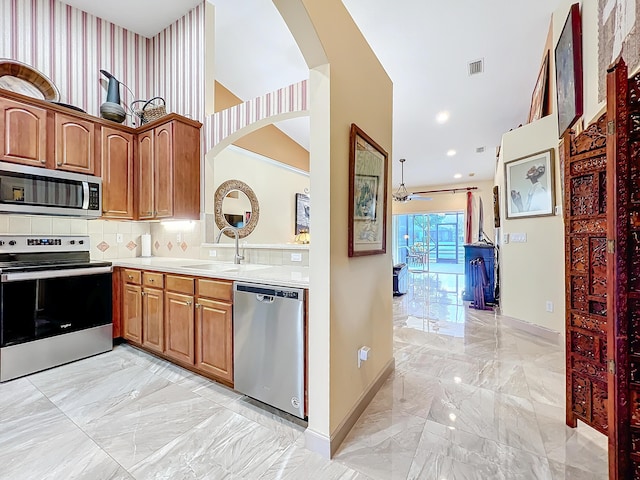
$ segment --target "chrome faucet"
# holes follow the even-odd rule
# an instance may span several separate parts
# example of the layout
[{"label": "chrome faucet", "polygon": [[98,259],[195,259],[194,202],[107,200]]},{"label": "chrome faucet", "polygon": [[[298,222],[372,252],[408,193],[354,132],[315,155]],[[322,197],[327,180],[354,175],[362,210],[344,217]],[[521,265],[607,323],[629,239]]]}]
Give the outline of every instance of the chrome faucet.
[{"label": "chrome faucet", "polygon": [[239,233],[237,228],[230,226],[224,226],[220,231],[216,239],[216,243],[219,243],[222,235],[225,231],[229,230],[233,232],[235,239],[235,247],[234,264],[240,264],[242,259],[244,259],[244,255],[240,255],[239,250]]}]

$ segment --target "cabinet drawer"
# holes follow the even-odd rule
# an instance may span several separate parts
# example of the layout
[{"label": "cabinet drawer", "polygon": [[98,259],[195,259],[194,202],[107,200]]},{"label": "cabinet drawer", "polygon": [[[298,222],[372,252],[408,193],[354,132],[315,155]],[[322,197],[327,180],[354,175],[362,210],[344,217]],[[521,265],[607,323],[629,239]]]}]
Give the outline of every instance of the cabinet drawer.
[{"label": "cabinet drawer", "polygon": [[208,279],[197,279],[197,295],[205,297],[220,299],[232,301],[233,297],[233,282],[231,281]]},{"label": "cabinet drawer", "polygon": [[159,288],[164,288],[163,275],[162,273],[143,272],[143,286],[149,286]]},{"label": "cabinet drawer", "polygon": [[141,271],[137,270],[125,269],[123,271],[123,278],[125,283],[127,283],[139,285],[141,284]]},{"label": "cabinet drawer", "polygon": [[191,277],[187,277],[172,275],[166,275],[166,289],[172,291],[193,295],[195,287],[194,286],[194,279]]}]

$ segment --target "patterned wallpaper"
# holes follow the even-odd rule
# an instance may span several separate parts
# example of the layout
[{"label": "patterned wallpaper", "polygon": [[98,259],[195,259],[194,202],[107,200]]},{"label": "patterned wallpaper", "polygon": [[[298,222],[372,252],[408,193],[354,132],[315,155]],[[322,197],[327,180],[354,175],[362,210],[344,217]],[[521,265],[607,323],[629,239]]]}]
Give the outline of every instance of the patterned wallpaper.
[{"label": "patterned wallpaper", "polygon": [[[167,110],[203,121],[204,75],[204,2],[151,40],[55,0],[1,0],[0,5],[0,57],[13,59],[29,64],[50,77],[60,91],[62,102],[79,106],[92,115],[99,116],[99,106],[106,98],[106,91],[99,82],[104,79],[98,70],[107,70],[130,88],[137,99],[148,99],[154,96],[163,96],[167,101]],[[124,103],[130,103],[133,99],[123,86],[121,93]]]}]

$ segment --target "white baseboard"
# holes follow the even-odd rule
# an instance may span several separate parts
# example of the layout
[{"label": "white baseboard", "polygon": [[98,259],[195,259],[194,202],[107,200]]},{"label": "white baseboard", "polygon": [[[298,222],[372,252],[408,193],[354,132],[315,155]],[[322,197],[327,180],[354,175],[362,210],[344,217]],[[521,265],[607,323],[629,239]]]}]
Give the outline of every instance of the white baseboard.
[{"label": "white baseboard", "polygon": [[548,328],[515,318],[502,315],[501,318],[503,324],[516,329],[535,335],[557,345],[564,345],[564,337],[562,333]]},{"label": "white baseboard", "polygon": [[388,377],[395,370],[395,359],[391,358],[375,379],[370,385],[369,388],[362,393],[350,411],[330,437],[324,435],[311,430],[308,427],[305,433],[305,446],[306,448],[319,454],[328,459],[332,458],[335,453],[368,405],[380,389]]}]

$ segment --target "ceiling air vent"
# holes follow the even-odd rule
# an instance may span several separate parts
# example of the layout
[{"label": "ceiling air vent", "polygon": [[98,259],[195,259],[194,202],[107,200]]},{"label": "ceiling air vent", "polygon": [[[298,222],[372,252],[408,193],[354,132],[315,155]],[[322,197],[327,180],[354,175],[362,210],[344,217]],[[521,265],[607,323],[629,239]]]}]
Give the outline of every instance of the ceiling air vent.
[{"label": "ceiling air vent", "polygon": [[480,59],[475,61],[469,62],[468,67],[468,71],[470,76],[482,73],[484,70],[484,64],[483,59]]},{"label": "ceiling air vent", "polygon": [[476,149],[476,153],[483,153],[485,151],[485,147],[483,146],[481,147],[477,147]]}]

